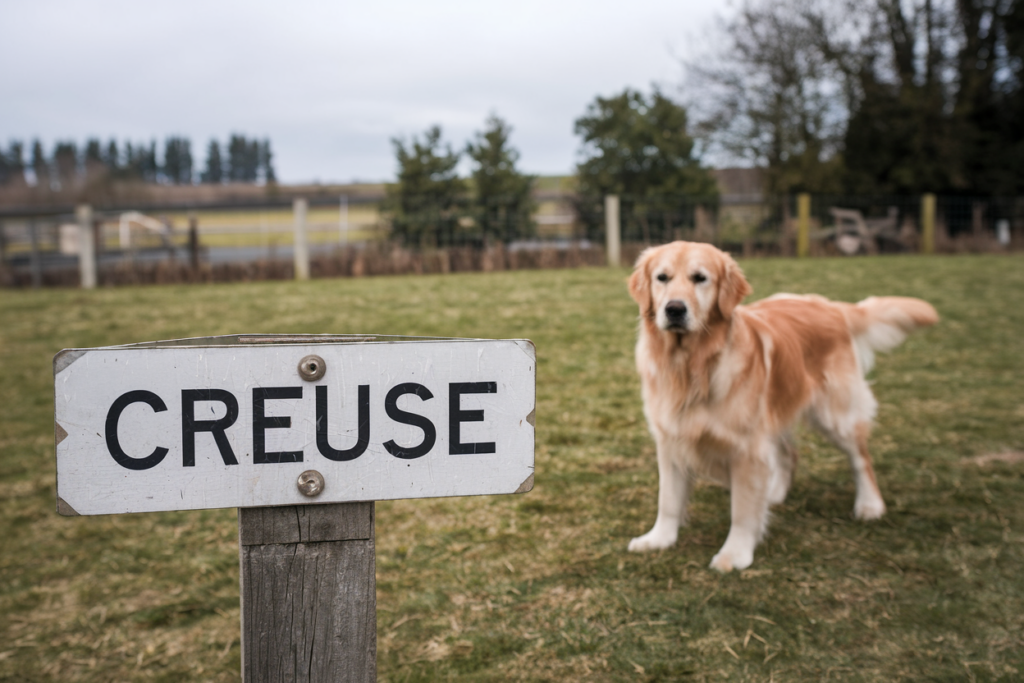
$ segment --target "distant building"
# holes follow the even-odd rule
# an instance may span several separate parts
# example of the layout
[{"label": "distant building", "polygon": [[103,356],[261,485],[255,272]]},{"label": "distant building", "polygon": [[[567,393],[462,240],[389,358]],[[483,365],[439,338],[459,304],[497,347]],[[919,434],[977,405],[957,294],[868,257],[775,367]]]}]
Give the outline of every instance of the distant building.
[{"label": "distant building", "polygon": [[728,240],[742,240],[750,236],[768,217],[768,210],[764,193],[764,169],[734,167],[711,170],[717,182],[720,199],[718,218],[718,233],[720,238]]},{"label": "distant building", "polygon": [[717,182],[718,188],[724,204],[760,203],[763,197],[764,177],[764,169],[756,168],[734,167],[711,170]]}]

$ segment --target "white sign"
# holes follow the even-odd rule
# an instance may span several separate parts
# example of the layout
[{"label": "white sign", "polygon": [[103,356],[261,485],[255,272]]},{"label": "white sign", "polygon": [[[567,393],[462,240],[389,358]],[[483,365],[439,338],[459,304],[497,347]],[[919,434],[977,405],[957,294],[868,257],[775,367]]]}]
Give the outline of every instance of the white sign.
[{"label": "white sign", "polygon": [[[524,340],[445,340],[375,337],[250,335],[61,351],[54,359],[55,416],[58,511],[68,515],[288,505],[525,492],[533,485],[536,354],[532,343]],[[311,498],[308,474],[304,495],[296,481],[310,469],[323,476],[323,490]]]}]

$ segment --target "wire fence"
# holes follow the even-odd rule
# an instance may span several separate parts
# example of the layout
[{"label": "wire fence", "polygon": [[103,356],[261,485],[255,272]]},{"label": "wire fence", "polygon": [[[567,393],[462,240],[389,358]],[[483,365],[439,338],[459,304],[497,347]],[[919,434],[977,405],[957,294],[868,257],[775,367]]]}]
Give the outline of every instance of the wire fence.
[{"label": "wire fence", "polygon": [[[0,214],[0,286],[16,287],[79,284],[84,231],[88,231],[99,284],[285,279],[295,276],[297,218],[291,205],[279,202],[256,205],[167,207],[136,211],[130,207],[92,212],[87,227],[77,215],[66,213]],[[725,195],[720,197],[620,197],[619,230],[626,262],[643,247],[680,239],[709,242],[738,255],[796,255],[802,220],[806,221],[809,255],[851,255],[921,251],[925,219],[933,222],[935,252],[1018,250],[1024,243],[1024,198],[935,197],[931,220],[923,197],[812,196],[802,214],[798,196],[764,198]],[[303,239],[313,277],[600,265],[606,263],[605,244],[608,224],[603,197],[581,197],[566,193],[547,193],[529,199],[499,198],[485,206],[456,202],[442,208],[427,205],[396,211],[379,202],[317,201],[304,214]]]},{"label": "wire fence", "polygon": [[[680,239],[710,242],[730,252],[746,255],[795,255],[800,221],[797,195],[764,199],[741,197],[662,197],[648,198],[620,197],[621,242],[625,243],[658,244]],[[921,250],[923,196],[840,196],[810,195],[808,222],[811,255],[897,253]],[[1024,240],[1024,198],[985,198],[943,196],[935,197],[935,249],[940,252],[989,251],[1021,247]],[[604,202],[599,198],[577,199],[576,206],[582,234],[602,241],[605,228]]]}]

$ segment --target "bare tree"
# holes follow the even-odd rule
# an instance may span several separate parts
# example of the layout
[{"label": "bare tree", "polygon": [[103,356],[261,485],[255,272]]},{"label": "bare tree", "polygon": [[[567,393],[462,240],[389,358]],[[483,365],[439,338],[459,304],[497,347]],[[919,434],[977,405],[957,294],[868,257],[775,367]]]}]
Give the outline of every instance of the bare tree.
[{"label": "bare tree", "polygon": [[[730,21],[723,24],[719,51],[688,64],[685,92],[699,132],[710,140],[711,154],[766,168],[766,191],[773,194],[797,190],[830,191],[838,188],[838,158],[850,105],[850,92],[846,89],[841,62],[835,56],[845,50],[841,45],[857,39],[855,28],[845,24],[845,14],[823,0],[748,0]],[[835,44],[826,44],[821,36],[831,36]]]},{"label": "bare tree", "polygon": [[689,64],[687,84],[690,107],[719,156],[765,167],[769,194],[795,191],[879,193],[933,192],[1010,193],[1024,189],[1022,156],[1024,152],[1022,74],[1024,70],[1024,0],[746,0],[732,19],[723,23],[717,51]]}]

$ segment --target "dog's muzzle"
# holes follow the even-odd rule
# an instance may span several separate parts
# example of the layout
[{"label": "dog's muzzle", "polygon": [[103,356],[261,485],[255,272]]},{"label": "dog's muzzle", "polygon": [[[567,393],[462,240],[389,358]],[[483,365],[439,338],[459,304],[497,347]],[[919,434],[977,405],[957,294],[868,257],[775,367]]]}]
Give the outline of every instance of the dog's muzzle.
[{"label": "dog's muzzle", "polygon": [[680,300],[671,300],[665,304],[664,311],[668,329],[676,331],[685,331],[687,328],[686,324],[687,320],[688,310],[686,303]]}]

